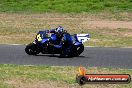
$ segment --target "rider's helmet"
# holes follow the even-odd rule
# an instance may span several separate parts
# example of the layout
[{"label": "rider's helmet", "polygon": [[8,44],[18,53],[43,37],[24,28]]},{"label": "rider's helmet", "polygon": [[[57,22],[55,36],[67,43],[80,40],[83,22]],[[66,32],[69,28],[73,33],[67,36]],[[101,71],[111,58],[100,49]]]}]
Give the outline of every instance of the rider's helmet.
[{"label": "rider's helmet", "polygon": [[59,26],[56,30],[56,31],[58,35],[62,35],[64,31],[63,27]]},{"label": "rider's helmet", "polygon": [[59,33],[62,33],[64,31],[63,27],[59,26],[56,31]]}]

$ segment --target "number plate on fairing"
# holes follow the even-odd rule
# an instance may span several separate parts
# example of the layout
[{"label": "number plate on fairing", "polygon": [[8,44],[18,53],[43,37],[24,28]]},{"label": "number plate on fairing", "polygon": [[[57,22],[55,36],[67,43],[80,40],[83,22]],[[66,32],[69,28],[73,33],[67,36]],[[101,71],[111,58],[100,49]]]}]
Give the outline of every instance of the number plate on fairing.
[{"label": "number plate on fairing", "polygon": [[78,40],[78,41],[83,43],[89,40],[90,38],[89,39],[89,34],[78,34],[76,35]]}]

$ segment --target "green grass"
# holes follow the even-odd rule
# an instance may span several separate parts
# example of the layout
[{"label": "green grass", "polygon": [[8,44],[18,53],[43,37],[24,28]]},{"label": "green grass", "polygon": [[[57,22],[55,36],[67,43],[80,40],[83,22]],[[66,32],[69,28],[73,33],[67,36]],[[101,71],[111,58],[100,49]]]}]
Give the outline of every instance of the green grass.
[{"label": "green grass", "polygon": [[90,35],[91,39],[87,42],[83,44],[88,45],[95,46],[104,47],[131,47],[132,45],[132,41],[131,43],[132,39],[132,36],[130,36],[131,34],[130,35],[127,33],[131,33],[132,31],[131,29],[126,29],[122,28],[116,29],[111,29],[106,28],[102,29],[94,29],[94,32],[91,28],[91,30],[86,30],[88,31],[84,33],[89,33],[91,36]]},{"label": "green grass", "polygon": [[53,12],[70,13],[76,13],[87,12],[94,13],[106,11],[115,12],[113,13],[125,11],[126,12],[131,12],[132,10],[132,0],[1,0],[0,3],[0,12],[30,12],[37,13],[35,12],[40,13],[49,12]]},{"label": "green grass", "polygon": [[[100,46],[125,47],[132,46],[132,37],[131,35],[132,31],[131,29],[119,28],[115,29],[103,28],[88,28],[87,25],[82,25],[83,22],[95,19],[93,20],[99,20],[97,19],[106,20],[132,21],[132,15],[131,17],[132,7],[132,0],[0,0],[0,44],[6,44],[6,43],[10,44],[14,43],[23,44],[27,44],[33,41],[35,37],[36,32],[41,29],[49,29],[61,25],[71,33],[89,33],[91,38],[90,41],[86,42],[85,45],[94,46]],[[75,77],[77,69],[77,67],[63,66],[58,67],[50,66],[34,66],[12,65],[6,65],[1,64],[0,67],[0,88],[40,88],[46,85],[50,86],[46,88],[54,87],[69,88],[75,87],[74,88],[80,87],[75,83]],[[106,74],[110,73],[129,74],[132,76],[132,70],[124,69],[109,68],[105,68],[87,67],[87,71],[88,73],[97,74]],[[132,88],[132,83],[128,84],[114,84],[110,85],[110,84],[85,85],[82,87],[87,88]],[[66,18],[71,18],[69,19],[64,19]],[[38,13],[42,13],[43,14],[38,14]],[[79,13],[76,15],[74,14]],[[13,14],[16,13],[18,14]],[[25,13],[27,14],[22,14]],[[83,19],[86,18],[88,19]]]},{"label": "green grass", "polygon": [[[85,45],[94,46],[100,46],[125,47],[132,46],[132,36],[125,36],[122,34],[125,33],[131,35],[130,33],[132,33],[131,29],[127,29],[121,28],[123,30],[128,30],[126,31],[121,31],[117,29],[116,30],[112,30],[108,28],[88,28],[87,25],[83,25],[83,22],[87,23],[88,21],[93,20],[107,20],[128,21],[132,21],[132,15],[131,17],[132,7],[132,0],[0,0],[0,40],[1,40],[0,44],[12,44],[10,43],[27,44],[33,41],[38,30],[44,29],[48,29],[56,27],[59,25],[63,26],[67,30],[71,33],[89,33],[91,37],[90,41],[85,43]],[[112,31],[114,35],[108,33]],[[71,18],[69,19],[66,18]]]},{"label": "green grass", "polygon": [[[33,88],[30,86],[34,86],[38,87],[43,84],[45,87],[47,82],[49,84],[50,82],[53,83],[50,87],[54,86],[52,85],[57,85],[62,87],[65,88],[72,86],[73,87],[79,87],[79,86],[75,81],[75,77],[78,72],[78,67],[66,66],[42,66],[44,65],[31,66],[15,65],[1,64],[0,67],[0,87],[3,88],[14,88],[18,87],[22,88],[26,87],[27,88]],[[132,70],[116,68],[107,68],[87,67],[87,73],[92,74],[128,74],[132,75]],[[107,88],[130,88],[132,87],[132,83],[128,84],[108,84],[107,83]],[[106,86],[105,84],[95,84],[97,85],[87,84],[89,85],[84,85],[84,88],[88,88],[86,87],[92,88],[92,87],[96,88],[101,87],[105,88]]]}]

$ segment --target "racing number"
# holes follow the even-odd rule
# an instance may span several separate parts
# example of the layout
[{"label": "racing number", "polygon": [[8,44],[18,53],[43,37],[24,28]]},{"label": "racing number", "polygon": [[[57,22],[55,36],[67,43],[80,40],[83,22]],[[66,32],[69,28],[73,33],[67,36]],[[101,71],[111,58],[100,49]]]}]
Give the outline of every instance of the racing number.
[{"label": "racing number", "polygon": [[37,36],[37,40],[40,41],[43,39],[41,37],[39,33]]}]

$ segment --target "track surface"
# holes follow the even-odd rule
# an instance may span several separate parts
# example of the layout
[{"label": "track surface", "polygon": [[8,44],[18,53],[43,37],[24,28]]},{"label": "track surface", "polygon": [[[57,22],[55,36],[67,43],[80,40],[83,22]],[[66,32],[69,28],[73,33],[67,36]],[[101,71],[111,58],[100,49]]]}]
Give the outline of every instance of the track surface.
[{"label": "track surface", "polygon": [[59,58],[58,55],[52,56],[54,55],[41,55],[41,54],[37,56],[31,56],[26,54],[24,50],[25,48],[25,46],[23,45],[16,45],[18,46],[10,45],[0,45],[0,64],[10,64],[33,65],[43,65],[60,66],[68,66],[66,65],[74,66],[78,66],[80,65],[85,66],[89,66],[106,67],[123,68],[127,68],[131,69],[132,67],[132,48],[95,48],[90,48],[85,47],[85,51],[78,57],[70,58]]}]

